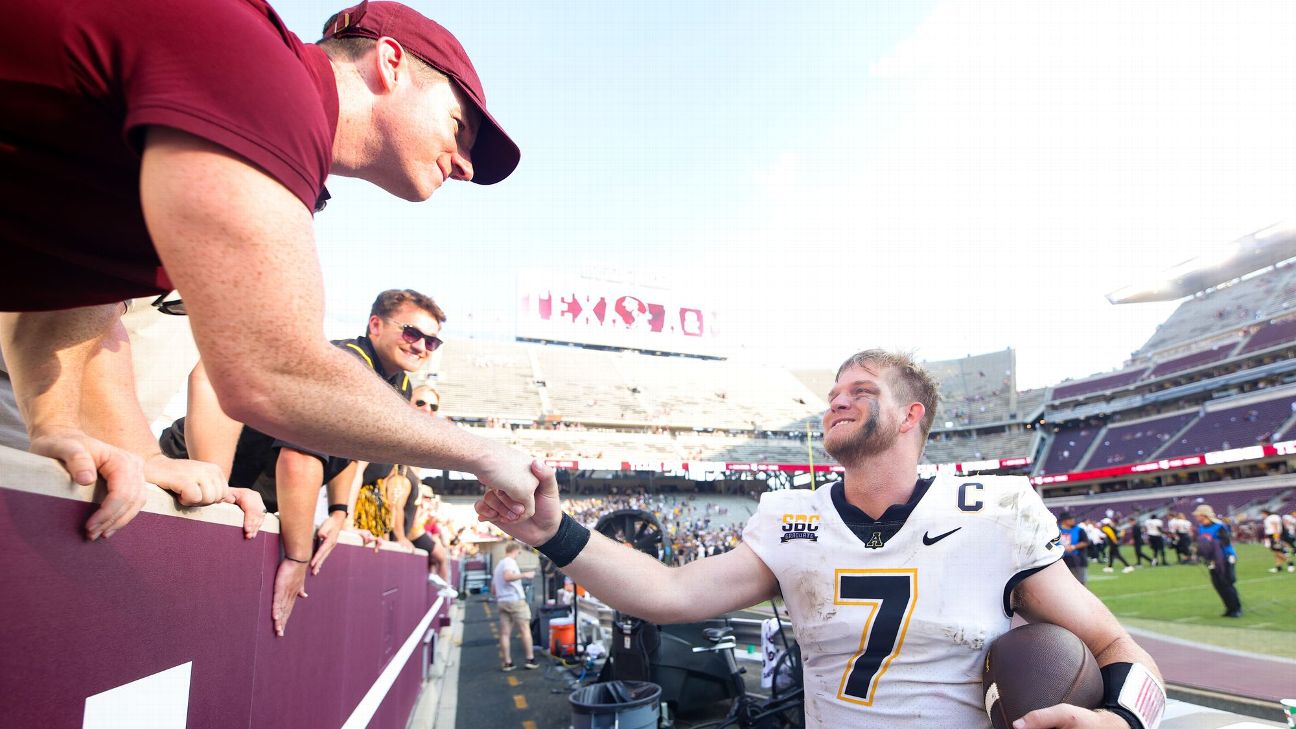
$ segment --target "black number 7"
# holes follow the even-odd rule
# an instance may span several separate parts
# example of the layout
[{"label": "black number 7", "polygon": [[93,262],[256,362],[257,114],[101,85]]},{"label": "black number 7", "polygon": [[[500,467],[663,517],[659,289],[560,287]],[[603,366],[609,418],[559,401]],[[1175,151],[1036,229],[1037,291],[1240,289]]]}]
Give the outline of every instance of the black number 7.
[{"label": "black number 7", "polygon": [[871,707],[876,695],[878,682],[891,662],[900,652],[917,597],[917,569],[836,570],[834,603],[838,605],[867,607],[870,611],[864,620],[858,652],[847,662],[837,699]]}]

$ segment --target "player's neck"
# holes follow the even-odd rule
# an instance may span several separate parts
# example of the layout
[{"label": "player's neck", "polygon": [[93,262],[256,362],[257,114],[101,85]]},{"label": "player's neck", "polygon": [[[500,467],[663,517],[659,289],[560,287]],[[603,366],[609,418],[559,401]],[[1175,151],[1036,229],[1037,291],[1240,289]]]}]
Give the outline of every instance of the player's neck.
[{"label": "player's neck", "polygon": [[873,518],[878,518],[892,505],[906,503],[912,495],[917,479],[917,459],[897,458],[895,453],[883,453],[846,466],[844,482],[846,501]]}]

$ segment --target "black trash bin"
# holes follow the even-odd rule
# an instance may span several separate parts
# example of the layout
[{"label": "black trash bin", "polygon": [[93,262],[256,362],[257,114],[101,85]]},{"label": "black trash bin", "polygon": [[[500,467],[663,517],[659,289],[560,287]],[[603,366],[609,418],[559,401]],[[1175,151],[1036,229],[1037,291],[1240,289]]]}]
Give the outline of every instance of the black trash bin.
[{"label": "black trash bin", "polygon": [[635,681],[612,681],[594,684],[573,691],[569,698],[572,710],[571,729],[657,729],[660,709],[661,687],[654,683]]}]

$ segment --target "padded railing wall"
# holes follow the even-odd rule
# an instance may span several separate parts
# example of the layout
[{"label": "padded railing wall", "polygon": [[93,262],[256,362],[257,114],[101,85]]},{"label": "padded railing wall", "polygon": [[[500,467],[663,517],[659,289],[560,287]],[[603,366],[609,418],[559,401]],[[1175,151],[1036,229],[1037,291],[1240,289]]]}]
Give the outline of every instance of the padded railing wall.
[{"label": "padded railing wall", "polygon": [[177,507],[170,495],[151,486],[146,509],[110,539],[88,542],[82,530],[103,490],[74,485],[55,461],[0,447],[0,697],[0,727],[85,728],[120,726],[201,729],[347,726],[404,729],[421,685],[422,640],[432,616],[425,555],[338,545],[319,576],[307,576],[307,598],[298,600],[283,638],[274,637],[270,614],[279,550],[277,521],[271,516],[255,540],[243,538],[241,512],[228,504],[191,510]]}]

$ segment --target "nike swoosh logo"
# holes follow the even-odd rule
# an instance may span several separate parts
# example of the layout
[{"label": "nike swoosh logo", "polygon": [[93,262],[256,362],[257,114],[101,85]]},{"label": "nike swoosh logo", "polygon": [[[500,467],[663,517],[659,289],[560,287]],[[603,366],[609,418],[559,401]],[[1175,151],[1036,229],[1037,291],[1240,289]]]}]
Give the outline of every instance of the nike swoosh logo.
[{"label": "nike swoosh logo", "polygon": [[924,545],[930,546],[960,530],[963,527],[959,527],[931,538],[927,532],[924,533],[922,540]]}]

